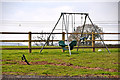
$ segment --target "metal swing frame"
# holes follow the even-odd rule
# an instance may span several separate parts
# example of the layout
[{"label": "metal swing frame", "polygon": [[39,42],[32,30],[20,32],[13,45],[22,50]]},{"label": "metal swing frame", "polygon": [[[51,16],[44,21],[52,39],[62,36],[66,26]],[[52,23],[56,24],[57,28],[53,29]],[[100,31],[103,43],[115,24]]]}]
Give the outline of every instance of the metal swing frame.
[{"label": "metal swing frame", "polygon": [[[76,15],[85,15],[85,19],[82,30],[81,37],[83,36],[84,29],[86,22],[87,16],[88,18],[95,30],[98,34],[98,35],[103,43],[104,47],[105,46],[109,53],[111,53],[106,45],[103,40],[101,36],[96,28],[93,23],[88,14],[89,13],[61,13],[60,17],[59,18],[51,32],[45,43],[41,49],[40,52],[41,53],[44,48],[44,47],[50,38],[51,35],[57,26],[62,17],[63,17],[62,26],[62,32],[63,30],[63,26],[65,26],[65,28],[67,36],[67,42],[68,40],[68,34],[69,20],[69,15],[73,15],[71,14]],[[71,52],[69,44],[68,43],[69,51],[70,56],[71,54]],[[79,41],[77,51],[78,51],[80,40]],[[65,20],[65,15],[66,17],[66,23]],[[68,16],[67,17],[67,15],[68,15]],[[73,24],[72,23],[72,25],[73,25]]]}]

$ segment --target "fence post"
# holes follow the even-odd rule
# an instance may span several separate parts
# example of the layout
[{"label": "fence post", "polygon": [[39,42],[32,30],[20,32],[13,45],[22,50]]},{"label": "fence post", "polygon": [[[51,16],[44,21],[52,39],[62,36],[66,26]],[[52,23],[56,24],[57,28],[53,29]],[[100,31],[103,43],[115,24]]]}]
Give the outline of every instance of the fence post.
[{"label": "fence post", "polygon": [[62,40],[65,41],[65,32],[62,32]]},{"label": "fence post", "polygon": [[95,52],[95,34],[96,33],[92,32],[92,42],[93,52]]},{"label": "fence post", "polygon": [[32,52],[31,47],[31,32],[29,32],[28,39],[29,39],[28,43],[29,53],[31,53]]}]

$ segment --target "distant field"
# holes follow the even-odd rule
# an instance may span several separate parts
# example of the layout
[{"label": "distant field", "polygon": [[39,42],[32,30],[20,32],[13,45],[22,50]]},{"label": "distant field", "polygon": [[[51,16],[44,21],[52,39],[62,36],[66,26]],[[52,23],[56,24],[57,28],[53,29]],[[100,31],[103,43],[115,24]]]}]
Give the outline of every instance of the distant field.
[{"label": "distant field", "polygon": [[[75,48],[73,51],[72,49],[72,55],[70,56],[68,51],[67,51],[63,53],[61,49],[46,50],[44,49],[41,55],[39,52],[41,50],[32,50],[32,53],[28,53],[28,50],[3,50],[2,53],[2,74],[11,75],[32,75],[49,76],[82,76],[105,77],[118,77],[118,64],[120,64],[120,62],[118,62],[118,48],[114,48],[116,49],[109,49],[111,52],[111,54],[110,54],[105,50],[103,48],[101,52],[98,52],[97,48],[96,51],[97,52],[92,52],[92,49],[79,49],[78,53]],[[31,65],[27,65],[21,58],[23,54],[25,55],[28,61]],[[5,47],[13,47],[11,46],[2,46]],[[13,46],[17,48],[19,47],[17,46]]]}]

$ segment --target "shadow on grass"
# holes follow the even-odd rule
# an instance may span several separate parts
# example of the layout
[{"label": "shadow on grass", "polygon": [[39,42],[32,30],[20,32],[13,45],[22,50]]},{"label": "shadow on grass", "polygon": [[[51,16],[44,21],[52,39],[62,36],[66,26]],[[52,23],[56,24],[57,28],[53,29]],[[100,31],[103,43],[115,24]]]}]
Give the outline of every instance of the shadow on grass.
[{"label": "shadow on grass", "polygon": [[78,52],[73,52],[70,54],[81,54]]}]

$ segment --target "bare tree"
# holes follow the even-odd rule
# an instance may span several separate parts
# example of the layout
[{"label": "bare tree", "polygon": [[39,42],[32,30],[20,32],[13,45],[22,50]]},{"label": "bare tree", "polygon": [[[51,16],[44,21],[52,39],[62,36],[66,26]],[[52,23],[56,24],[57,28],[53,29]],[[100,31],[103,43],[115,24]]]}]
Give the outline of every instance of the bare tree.
[{"label": "bare tree", "polygon": [[[96,28],[97,29],[99,33],[104,31],[101,29],[103,28],[101,28],[96,25],[95,26],[94,24],[95,28],[90,24],[86,24],[84,28],[84,32],[83,30],[84,33],[89,33],[96,32],[95,29]],[[73,39],[77,40],[80,40],[81,36],[81,34],[71,34],[68,39],[70,41],[71,40],[75,40]],[[76,30],[75,29],[74,33],[82,33],[82,30],[83,26],[78,26]],[[84,35],[81,37],[86,37],[87,39],[88,40],[92,40],[92,34],[83,34]],[[95,39],[100,39],[98,34],[95,34]],[[90,41],[85,43],[91,45],[93,43]]]},{"label": "bare tree", "polygon": [[[38,35],[33,37],[34,40],[47,40],[48,36],[47,34],[38,34]],[[35,42],[33,43],[37,46],[43,46],[43,42]],[[52,41],[55,37],[55,35],[50,36],[52,37]],[[47,45],[48,47],[50,44],[48,40]],[[53,40],[51,44],[53,47]],[[42,31],[41,33],[46,33]]]},{"label": "bare tree", "polygon": [[[46,34],[39,34],[35,36],[32,38],[35,40],[46,40]],[[33,43],[37,46],[42,46],[43,44],[43,42],[35,42]],[[43,33],[43,32],[44,31],[40,32]]]}]

